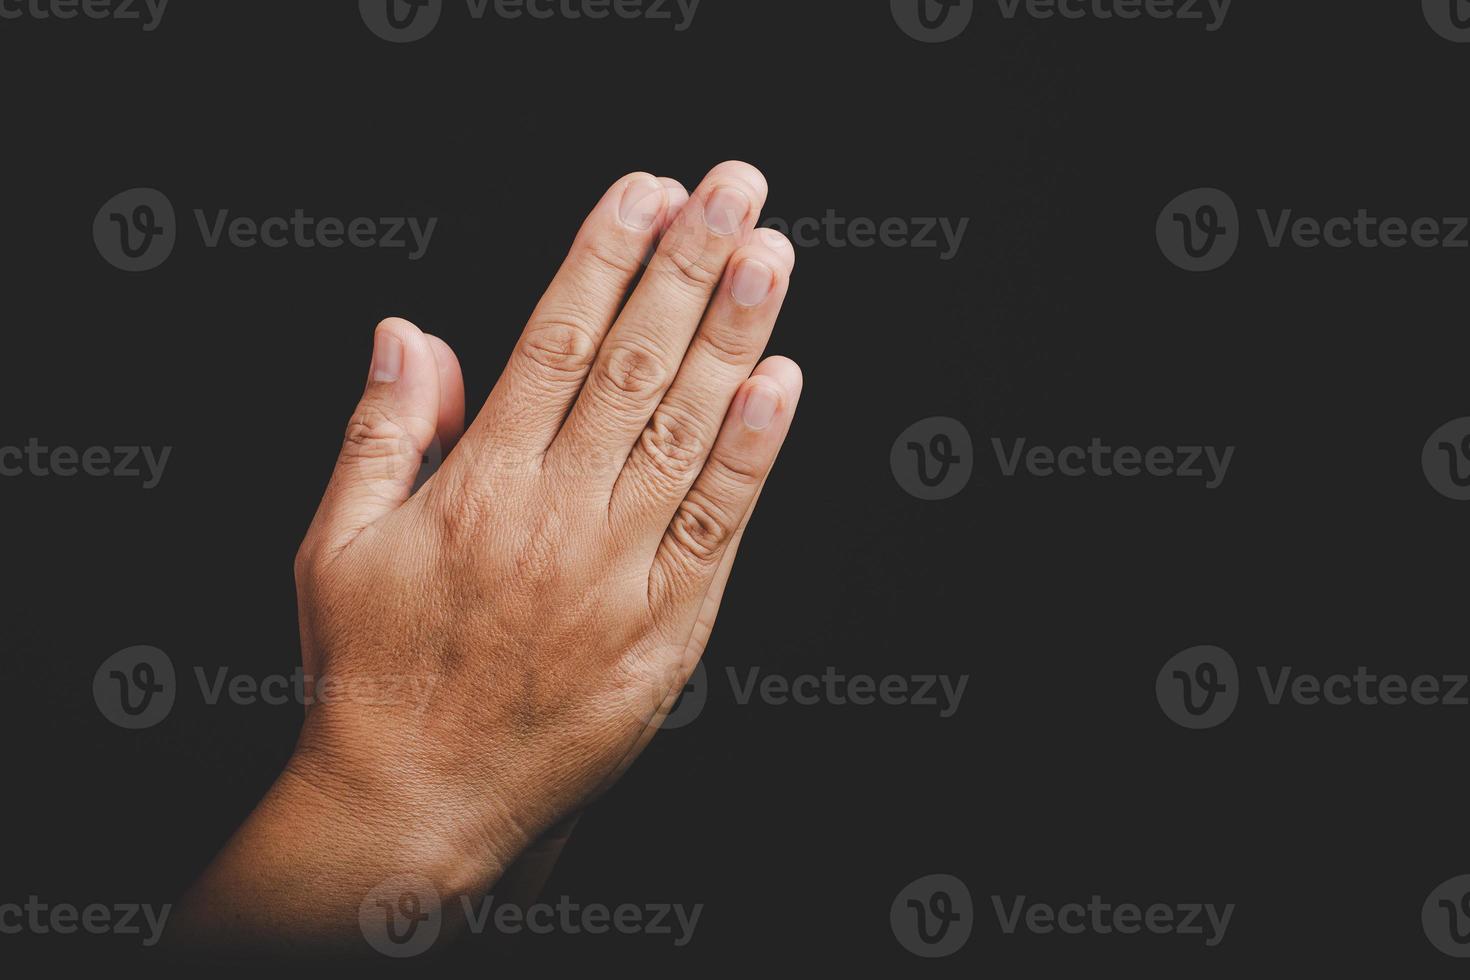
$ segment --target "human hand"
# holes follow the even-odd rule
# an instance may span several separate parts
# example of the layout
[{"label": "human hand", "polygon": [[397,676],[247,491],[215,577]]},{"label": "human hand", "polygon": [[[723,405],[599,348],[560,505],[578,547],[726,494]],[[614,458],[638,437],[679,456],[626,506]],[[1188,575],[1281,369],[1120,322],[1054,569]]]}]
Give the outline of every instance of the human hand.
[{"label": "human hand", "polygon": [[[782,357],[759,361],[787,291],[795,254],[783,235],[755,227],[768,190],[762,174],[744,163],[716,167],[691,196],[675,182],[635,173],[614,185],[591,213],[480,413],[465,432],[463,380],[450,347],[404,320],[386,320],[377,329],[370,379],[296,564],[304,669],[349,691],[386,677],[432,680],[396,686],[393,699],[332,698],[309,709],[296,752],[280,779],[193,891],[180,913],[184,929],[207,943],[359,943],[357,905],[372,886],[397,874],[426,879],[442,897],[488,890],[524,848],[615,780],[645,745],[703,654],[746,521],[788,431],[803,382],[798,366]],[[454,450],[415,493],[423,455],[435,441]],[[250,896],[268,898],[266,913],[246,908]]]}]

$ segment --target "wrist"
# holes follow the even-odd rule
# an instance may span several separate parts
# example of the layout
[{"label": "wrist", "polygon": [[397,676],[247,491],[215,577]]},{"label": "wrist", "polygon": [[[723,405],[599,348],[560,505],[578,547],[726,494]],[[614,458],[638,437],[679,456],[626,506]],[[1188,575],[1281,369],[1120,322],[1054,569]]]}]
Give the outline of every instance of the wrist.
[{"label": "wrist", "polygon": [[393,793],[382,792],[376,779],[366,779],[319,750],[301,747],[274,784],[181,903],[174,920],[175,948],[210,951],[274,949],[295,952],[394,952],[393,942],[385,943],[384,913],[396,914],[401,902],[436,913],[433,935],[452,935],[463,921],[462,897],[477,897],[495,884],[519,844],[514,834],[499,835],[482,824],[477,832],[468,831],[449,817],[456,810],[407,791],[409,778]]},{"label": "wrist", "polygon": [[427,881],[445,901],[457,895],[474,895],[489,890],[527,842],[513,821],[496,812],[471,812],[462,799],[456,799],[406,768],[380,769],[315,745],[299,745],[263,805],[279,812],[274,818],[290,826],[311,825],[334,854],[331,862],[355,869],[360,883],[370,876],[376,882],[407,873]]}]

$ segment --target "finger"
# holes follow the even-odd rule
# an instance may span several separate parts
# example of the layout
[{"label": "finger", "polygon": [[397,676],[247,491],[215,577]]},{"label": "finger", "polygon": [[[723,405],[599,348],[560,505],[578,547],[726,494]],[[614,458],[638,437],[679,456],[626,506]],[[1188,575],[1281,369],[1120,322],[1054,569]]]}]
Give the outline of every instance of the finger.
[{"label": "finger", "polygon": [[803,376],[795,363],[785,358],[770,358],[742,385],[734,400],[707,463],[670,522],[656,552],[650,573],[649,602],[656,614],[685,609],[698,603],[706,594],[741,523],[745,520],[788,432],[801,391]]},{"label": "finger", "polygon": [[677,180],[667,177],[660,177],[659,181],[668,191],[669,197],[663,220],[659,228],[659,234],[660,240],[667,232],[689,201],[690,195],[687,189]]},{"label": "finger", "polygon": [[705,463],[735,393],[748,377],[767,345],[789,286],[794,250],[769,248],[763,231],[755,233],[753,241],[737,250],[720,288],[694,338],[675,379],[643,431],[614,487],[610,508],[615,521],[640,524],[654,546]]},{"label": "finger", "polygon": [[755,493],[750,506],[733,535],[701,603],[687,646],[686,660],[691,671],[702,655],[712,634],[723,598],[743,537],[765,485],[764,480]]},{"label": "finger", "polygon": [[537,900],[559,859],[580,817],[577,812],[546,832],[516,858],[514,862],[496,883],[495,890],[505,904],[527,907]]},{"label": "finger", "polygon": [[678,696],[701,660],[711,636],[740,545],[765,485],[764,479],[729,544],[701,601],[672,686],[667,697],[651,719],[649,728],[643,734],[630,756],[636,759],[678,700]]},{"label": "finger", "polygon": [[320,531],[318,543],[328,557],[334,556],[364,529],[403,503],[413,488],[423,454],[435,436],[441,414],[440,369],[431,341],[413,323],[392,317],[379,324],[375,332],[373,357],[367,386],[347,428],[339,458],[314,523]]},{"label": "finger", "polygon": [[609,492],[633,446],[671,382],[725,272],[727,262],[753,227],[767,194],[766,179],[749,164],[734,162],[720,165],[707,176],[661,240],[646,272],[604,341],[582,391],[552,449],[552,456],[581,470],[595,469]]},{"label": "finger", "polygon": [[440,400],[437,427],[437,438],[444,453],[449,452],[463,433],[465,416],[465,392],[462,370],[456,355],[445,341],[435,335],[426,335],[432,347],[438,372]]},{"label": "finger", "polygon": [[794,269],[796,262],[796,253],[794,245],[788,237],[780,231],[770,228],[759,228],[754,231],[750,240],[760,243],[783,257],[788,274]]},{"label": "finger", "polygon": [[531,316],[502,375],[470,430],[469,440],[486,440],[493,431],[500,446],[539,455],[553,440],[583,384],[601,344],[664,225],[672,190],[652,174],[634,173],[615,183],[592,211],[579,232],[564,263]]},{"label": "finger", "polygon": [[[689,653],[686,658],[690,672],[703,653],[713,630],[719,609],[742,541],[769,478],[769,470],[757,490],[730,542],[701,603],[688,645]],[[774,357],[757,367],[755,374],[771,374],[779,378],[789,370],[787,358]],[[799,368],[796,380],[800,385]],[[777,232],[780,237],[785,241],[785,236]]]}]

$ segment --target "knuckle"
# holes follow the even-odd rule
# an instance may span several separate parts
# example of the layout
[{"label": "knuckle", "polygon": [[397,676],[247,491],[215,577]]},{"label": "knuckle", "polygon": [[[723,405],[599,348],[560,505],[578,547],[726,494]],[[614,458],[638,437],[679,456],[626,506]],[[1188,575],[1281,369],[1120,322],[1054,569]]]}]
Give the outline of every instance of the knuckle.
[{"label": "knuckle", "polygon": [[650,398],[662,390],[668,379],[668,372],[661,359],[652,351],[637,342],[623,340],[609,346],[599,361],[597,370],[599,380],[607,390],[639,400]]},{"label": "knuckle", "polygon": [[458,480],[452,488],[442,485],[431,511],[437,516],[441,538],[452,552],[470,542],[478,546],[481,529],[488,523],[494,507],[493,497],[472,480]]},{"label": "knuckle", "polygon": [[316,550],[308,536],[299,546],[294,558],[293,565],[294,577],[298,588],[306,588],[314,578],[317,565]]},{"label": "knuckle", "polygon": [[542,512],[523,538],[513,554],[512,565],[514,580],[522,585],[543,583],[553,578],[559,567],[559,560],[562,556],[561,539],[562,522],[556,510],[548,508]]},{"label": "knuckle", "polygon": [[[478,451],[471,462],[469,457],[460,456],[455,465],[441,470],[437,478],[426,485],[426,509],[437,525],[440,540],[449,552],[471,556],[476,561],[483,560],[486,535],[491,528],[505,527],[515,516],[528,488],[534,488],[539,477],[540,457],[507,450]],[[462,442],[457,453],[466,446]]]},{"label": "knuckle", "polygon": [[660,265],[665,277],[678,283],[681,287],[701,292],[711,292],[722,279],[726,263],[725,256],[719,251],[708,248],[707,240],[698,234],[684,234],[668,242],[663,252],[663,260]]},{"label": "knuckle", "polygon": [[766,469],[763,461],[747,455],[726,453],[714,457],[710,463],[712,475],[726,485],[741,491],[747,491],[759,485],[765,475]]},{"label": "knuckle", "polygon": [[358,408],[349,422],[345,432],[339,462],[349,463],[392,459],[403,455],[412,448],[411,434],[392,416],[378,406],[370,403],[362,403]]},{"label": "knuckle", "polygon": [[592,332],[579,317],[568,315],[558,315],[532,324],[526,331],[521,341],[521,352],[524,357],[543,371],[557,375],[581,375],[596,354],[596,345]]},{"label": "knuckle", "polygon": [[612,235],[593,234],[579,244],[580,255],[590,265],[601,270],[617,283],[625,283],[640,272],[646,252],[634,247]]},{"label": "knuckle", "polygon": [[735,367],[746,367],[755,357],[758,351],[748,332],[744,332],[734,328],[724,328],[707,325],[700,329],[696,335],[696,343],[708,354],[722,364]]},{"label": "knuckle", "polygon": [[706,499],[700,495],[692,493],[680,506],[671,523],[670,534],[682,553],[699,564],[710,564],[718,559],[734,530],[733,523]]},{"label": "knuckle", "polygon": [[655,413],[640,438],[640,446],[654,474],[667,484],[681,484],[696,470],[707,451],[705,440],[697,425],[683,413],[663,405]]}]

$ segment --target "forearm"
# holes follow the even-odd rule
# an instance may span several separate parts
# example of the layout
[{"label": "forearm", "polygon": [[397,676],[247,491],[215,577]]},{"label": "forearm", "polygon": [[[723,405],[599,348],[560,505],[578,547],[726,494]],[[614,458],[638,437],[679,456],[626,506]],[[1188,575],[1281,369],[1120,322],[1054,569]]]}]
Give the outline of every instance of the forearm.
[{"label": "forearm", "polygon": [[[290,765],[180,903],[168,941],[177,951],[315,953],[371,952],[362,916],[380,914],[372,909],[379,900],[392,903],[409,891],[421,908],[440,908],[443,935],[452,935],[463,923],[461,898],[479,896],[494,886],[509,860],[491,856],[480,843],[458,840],[423,802],[351,800],[317,783],[306,766]],[[503,851],[514,851],[517,842],[507,841]]]}]

